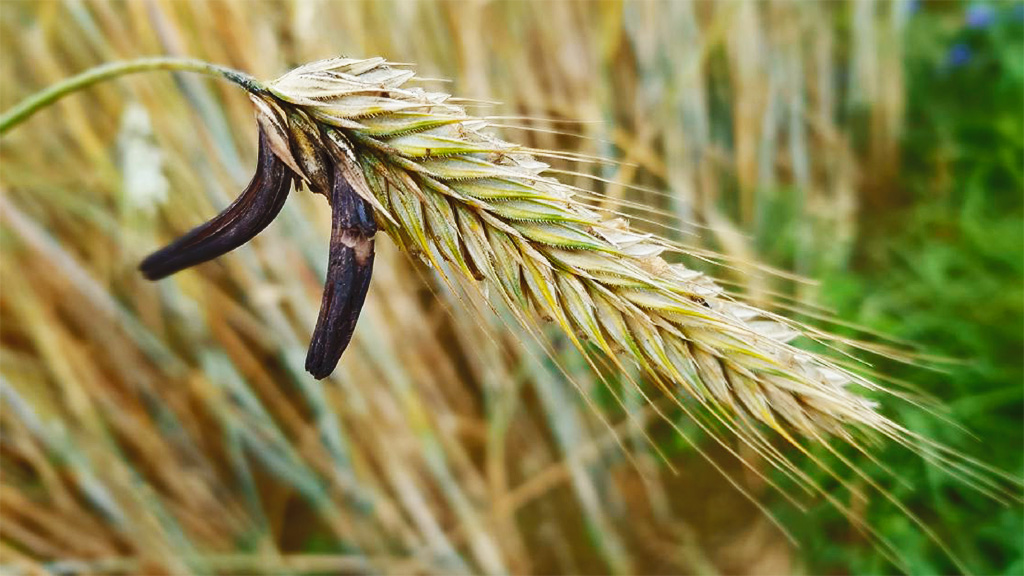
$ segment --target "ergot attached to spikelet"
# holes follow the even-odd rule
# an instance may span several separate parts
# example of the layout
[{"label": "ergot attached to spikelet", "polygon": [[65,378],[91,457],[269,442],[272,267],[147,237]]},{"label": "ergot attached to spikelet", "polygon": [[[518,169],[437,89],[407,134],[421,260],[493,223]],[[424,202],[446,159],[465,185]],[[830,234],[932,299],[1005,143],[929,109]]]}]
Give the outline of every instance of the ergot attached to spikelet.
[{"label": "ergot attached to spikelet", "polygon": [[[513,145],[481,132],[485,124],[448,102],[448,95],[403,86],[414,74],[392,67],[380,58],[363,60],[338,58],[299,67],[269,85],[274,98],[260,107],[295,108],[300,114],[281,114],[293,134],[308,132],[308,126],[294,125],[312,117],[326,133],[343,141],[365,176],[366,189],[356,191],[374,206],[380,226],[402,247],[433,265],[445,259],[468,280],[484,280],[514,308],[528,303],[539,315],[557,322],[579,346],[585,339],[617,365],[636,364],[662,386],[677,385],[711,408],[764,423],[788,435],[790,431],[818,440],[844,432],[846,425],[877,430],[891,436],[901,428],[878,413],[874,404],[848,388],[863,380],[820,356],[793,348],[788,342],[801,333],[795,327],[728,298],[713,280],[680,264],[668,264],[659,256],[666,244],[655,237],[631,231],[622,219],[606,219],[576,199],[571,188],[544,174],[548,167]],[[296,159],[283,157],[290,167]]]}]

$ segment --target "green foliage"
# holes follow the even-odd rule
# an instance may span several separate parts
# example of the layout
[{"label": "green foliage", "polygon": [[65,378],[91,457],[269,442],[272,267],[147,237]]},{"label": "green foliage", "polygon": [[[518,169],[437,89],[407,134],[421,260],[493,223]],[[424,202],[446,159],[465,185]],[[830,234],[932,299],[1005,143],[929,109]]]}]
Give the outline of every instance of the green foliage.
[{"label": "green foliage", "polygon": [[[943,419],[927,415],[913,405],[889,402],[895,418],[916,433],[978,456],[986,463],[1018,476],[1024,468],[1021,416],[1024,411],[1024,253],[1024,172],[1024,116],[1022,21],[1013,4],[1000,4],[987,28],[950,26],[954,14],[921,14],[909,25],[907,58],[908,118],[903,148],[902,184],[913,200],[911,206],[886,212],[860,239],[853,268],[834,272],[823,284],[825,299],[841,316],[919,346],[928,353],[951,359],[936,372],[883,360],[875,364],[881,372],[910,382],[944,402]],[[978,573],[1019,573],[1024,565],[1024,518],[1018,505],[1004,506],[978,494],[953,475],[891,445],[875,456],[909,486],[886,483],[896,497],[939,534],[953,552]],[[877,573],[895,569],[872,544],[854,532],[848,521],[824,504],[807,516],[794,514],[786,519],[801,542],[812,573],[834,572]],[[864,509],[865,519],[895,546],[900,560],[913,573],[955,573],[951,560],[896,506],[877,497]],[[857,463],[874,478],[885,478],[885,472],[862,456]],[[962,424],[973,438],[950,422]]]}]

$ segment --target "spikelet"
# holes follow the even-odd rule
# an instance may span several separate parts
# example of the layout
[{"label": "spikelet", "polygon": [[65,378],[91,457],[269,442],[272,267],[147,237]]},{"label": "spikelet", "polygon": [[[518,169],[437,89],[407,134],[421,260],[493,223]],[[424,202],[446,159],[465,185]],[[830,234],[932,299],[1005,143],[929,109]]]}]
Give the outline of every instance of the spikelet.
[{"label": "spikelet", "polygon": [[450,102],[448,95],[406,86],[414,73],[388,64],[382,59],[338,59],[318,61],[296,69],[269,84],[270,95],[253,95],[260,121],[277,156],[316,190],[316,154],[305,154],[295,145],[296,135],[309,134],[308,122],[320,125],[322,143],[342,164],[356,192],[373,206],[379,227],[401,247],[432,265],[447,260],[466,282],[483,281],[516,311],[530,310],[557,323],[583,352],[602,354],[616,366],[637,365],[649,379],[670,392],[685,390],[702,404],[729,417],[763,422],[789,439],[792,432],[815,440],[848,435],[850,427],[897,434],[900,427],[877,412],[876,405],[853,391],[850,384],[872,385],[821,356],[795,348],[789,343],[803,333],[800,327],[729,298],[712,279],[681,264],[670,264],[660,257],[667,244],[653,235],[633,232],[622,218],[606,219],[575,197],[572,188],[545,174],[549,167],[515,145],[483,133],[486,124]]}]

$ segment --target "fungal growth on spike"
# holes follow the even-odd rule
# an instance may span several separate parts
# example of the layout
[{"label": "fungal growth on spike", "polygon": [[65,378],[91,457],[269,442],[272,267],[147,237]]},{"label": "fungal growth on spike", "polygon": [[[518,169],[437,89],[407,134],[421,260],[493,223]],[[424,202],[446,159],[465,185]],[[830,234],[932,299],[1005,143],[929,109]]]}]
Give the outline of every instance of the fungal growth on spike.
[{"label": "fungal growth on spike", "polygon": [[221,213],[145,259],[138,268],[148,280],[157,280],[225,254],[250,240],[270,224],[282,208],[293,180],[300,189],[303,183],[312,191],[326,196],[332,209],[332,228],[327,275],[320,312],[304,366],[314,377],[321,379],[332,373],[351,339],[370,284],[374,255],[373,238],[377,229],[372,206],[357,191],[349,179],[362,177],[351,169],[353,154],[343,136],[313,122],[299,109],[285,110],[272,99],[253,94],[252,99],[257,107],[259,149],[256,173],[242,194]]}]

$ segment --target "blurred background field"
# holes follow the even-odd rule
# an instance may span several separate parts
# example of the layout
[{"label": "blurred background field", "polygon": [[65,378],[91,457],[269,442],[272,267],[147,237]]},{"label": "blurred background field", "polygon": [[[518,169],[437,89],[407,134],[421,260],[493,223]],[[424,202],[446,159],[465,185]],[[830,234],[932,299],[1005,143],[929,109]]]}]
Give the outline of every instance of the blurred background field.
[{"label": "blurred background field", "polygon": [[[666,403],[677,430],[660,420],[639,394],[626,388],[628,420],[573,349],[553,335],[554,357],[467,294],[453,293],[381,238],[371,292],[354,341],[334,376],[317,383],[301,367],[320,297],[330,221],[323,199],[296,192],[278,221],[245,249],[153,285],[134,269],[144,255],[223,208],[244,186],[254,166],[256,139],[250,103],[237,87],[203,78],[156,73],[125,78],[68,98],[3,138],[0,150],[0,574],[266,573],[878,573],[898,569],[824,500],[786,489],[785,478],[760,464],[787,494],[772,489]],[[14,1],[0,1],[0,110],[58,80],[103,62],[155,54],[193,56],[270,79],[306,61],[340,55],[414,62],[427,87],[495,103],[472,105],[511,141],[614,158],[622,165],[564,165],[605,179],[576,183],[605,192],[648,229],[734,258],[715,274],[755,302],[841,332],[849,322],[890,336],[937,358],[938,371],[878,360],[876,370],[933,394],[966,432],[913,406],[887,400],[885,411],[909,427],[1020,477],[1024,471],[1024,6],[1015,2],[526,2]],[[979,573],[1024,573],[1024,518],[1020,507],[996,504],[908,452],[879,444],[872,459],[847,451]],[[956,571],[949,558],[891,501],[851,502],[856,512],[899,550],[903,569],[922,574]],[[807,469],[845,503],[849,492],[808,463]],[[815,281],[794,281],[750,264],[754,259]],[[664,459],[642,438],[652,436]]]}]

